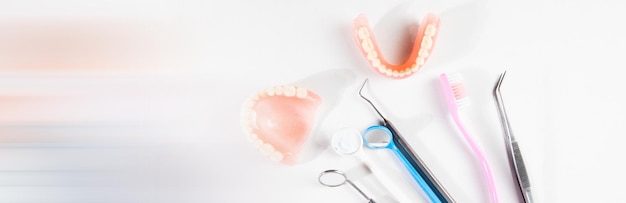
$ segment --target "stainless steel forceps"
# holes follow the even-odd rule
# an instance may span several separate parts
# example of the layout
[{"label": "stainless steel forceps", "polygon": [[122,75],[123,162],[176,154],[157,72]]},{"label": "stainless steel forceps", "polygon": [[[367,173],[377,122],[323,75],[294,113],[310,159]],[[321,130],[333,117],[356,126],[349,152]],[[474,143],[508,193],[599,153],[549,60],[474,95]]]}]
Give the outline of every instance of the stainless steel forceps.
[{"label": "stainless steel forceps", "polygon": [[519,190],[523,198],[525,203],[531,203],[533,202],[530,183],[529,178],[522,156],[520,149],[512,131],[505,108],[502,98],[500,88],[505,75],[506,71],[501,74],[494,88],[493,92],[496,102],[501,122],[502,127],[504,131],[506,147],[510,165],[511,169],[515,174],[515,178],[519,186]]}]

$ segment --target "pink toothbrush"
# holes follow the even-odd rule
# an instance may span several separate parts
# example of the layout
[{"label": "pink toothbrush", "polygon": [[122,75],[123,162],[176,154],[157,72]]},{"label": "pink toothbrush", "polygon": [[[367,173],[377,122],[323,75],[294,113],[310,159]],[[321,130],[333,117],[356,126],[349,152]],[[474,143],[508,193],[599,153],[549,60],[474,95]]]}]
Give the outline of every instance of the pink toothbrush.
[{"label": "pink toothbrush", "polygon": [[485,180],[488,184],[491,202],[495,203],[499,203],[498,197],[492,173],[484,154],[464,126],[459,116],[459,108],[469,104],[469,99],[465,90],[465,87],[461,77],[457,74],[441,74],[440,79],[445,99],[446,104],[453,119],[459,130],[462,134],[480,164]]}]

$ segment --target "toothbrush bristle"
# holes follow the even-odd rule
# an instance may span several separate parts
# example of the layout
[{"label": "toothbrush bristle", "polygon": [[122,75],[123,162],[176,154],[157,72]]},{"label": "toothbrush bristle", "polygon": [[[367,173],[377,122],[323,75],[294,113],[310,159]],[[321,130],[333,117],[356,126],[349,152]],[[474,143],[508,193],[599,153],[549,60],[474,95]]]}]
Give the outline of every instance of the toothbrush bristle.
[{"label": "toothbrush bristle", "polygon": [[451,88],[454,95],[457,106],[460,107],[469,105],[469,99],[467,95],[466,89],[464,84],[463,79],[460,74],[456,73],[452,73],[454,74],[448,74],[448,80]]}]

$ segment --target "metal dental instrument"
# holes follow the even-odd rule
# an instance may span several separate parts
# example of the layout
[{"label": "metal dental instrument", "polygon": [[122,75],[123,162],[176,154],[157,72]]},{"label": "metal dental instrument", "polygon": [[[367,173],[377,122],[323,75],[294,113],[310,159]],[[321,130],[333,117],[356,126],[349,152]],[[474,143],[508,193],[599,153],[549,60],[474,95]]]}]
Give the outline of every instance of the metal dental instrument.
[{"label": "metal dental instrument", "polygon": [[329,187],[337,187],[343,185],[347,183],[350,185],[360,193],[364,198],[368,200],[368,203],[376,203],[373,199],[369,197],[360,189],[353,183],[352,183],[342,171],[334,170],[326,170],[319,174],[318,181],[323,185]]},{"label": "metal dental instrument", "polygon": [[501,74],[494,88],[494,95],[500,117],[501,124],[504,131],[506,147],[510,165],[512,171],[514,171],[516,177],[514,177],[518,183],[520,192],[523,198],[525,203],[531,203],[533,202],[529,177],[527,173],[520,149],[512,131],[505,108],[502,98],[500,88],[505,75],[506,71]]},{"label": "metal dental instrument", "polygon": [[[414,169],[420,177],[423,177],[424,181],[432,191],[437,198],[430,200],[434,202],[454,203],[455,201],[442,185],[435,177],[431,171],[427,168],[425,164],[414,151],[409,145],[407,141],[401,136],[399,132],[391,122],[383,116],[374,104],[367,98],[361,93],[368,81],[367,78],[359,90],[359,96],[363,99],[374,109],[381,119],[379,127],[374,126],[370,127],[387,129],[389,132],[393,142],[397,147],[397,149],[402,156],[406,158],[406,162]],[[429,192],[425,190],[425,192]]]}]

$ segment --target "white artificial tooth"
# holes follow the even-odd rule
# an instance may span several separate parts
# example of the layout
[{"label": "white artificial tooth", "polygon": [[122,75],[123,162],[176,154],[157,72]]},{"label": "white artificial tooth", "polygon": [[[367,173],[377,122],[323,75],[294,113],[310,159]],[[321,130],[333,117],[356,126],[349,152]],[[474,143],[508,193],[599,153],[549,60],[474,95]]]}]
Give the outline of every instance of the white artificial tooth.
[{"label": "white artificial tooth", "polygon": [[369,61],[373,61],[373,60],[377,59],[377,53],[374,51],[370,51],[372,52],[368,52],[367,57],[367,58]]},{"label": "white artificial tooth", "polygon": [[386,70],[385,74],[388,76],[392,76],[393,73],[391,69],[386,69]]},{"label": "white artificial tooth", "polygon": [[270,159],[274,161],[281,161],[284,157],[282,153],[278,151],[274,151],[270,156]]},{"label": "white artificial tooth", "polygon": [[240,121],[243,127],[243,124],[248,124],[249,122],[250,117],[250,113],[251,109],[246,107],[245,107],[241,109],[240,114]]},{"label": "white artificial tooth", "polygon": [[257,140],[258,138],[260,140],[257,134],[255,133],[249,133],[249,137],[253,140]]},{"label": "white artificial tooth", "polygon": [[417,64],[413,64],[410,70],[410,71],[414,73],[418,71],[419,67]]},{"label": "white artificial tooth", "polygon": [[379,67],[381,65],[381,61],[379,59],[375,59],[372,61],[372,65],[375,67]]},{"label": "white artificial tooth", "polygon": [[264,149],[266,148],[262,147],[266,145],[264,144],[259,147],[259,151],[262,151],[260,152],[264,154],[262,155],[269,156],[271,152],[269,152],[266,150]]},{"label": "white artificial tooth", "polygon": [[362,40],[364,41],[361,41],[361,45],[362,49],[366,52],[370,52],[371,50],[371,48],[367,45],[367,41],[366,40]]},{"label": "white artificial tooth", "polygon": [[257,135],[254,133],[248,133],[248,138],[251,142],[254,141],[258,139],[258,135]]},{"label": "white artificial tooth", "polygon": [[420,48],[419,53],[418,51],[418,56],[421,57],[425,58],[429,56],[429,54],[427,50],[428,49]]},{"label": "white artificial tooth", "polygon": [[295,96],[296,94],[296,87],[292,86],[288,86],[284,87],[284,95],[290,97]]},{"label": "white artificial tooth", "polygon": [[298,87],[296,91],[296,96],[299,98],[305,98],[307,95],[307,90],[304,88],[302,88]]},{"label": "white artificial tooth", "polygon": [[249,118],[248,116],[249,120],[247,120],[251,123],[256,124],[256,120],[257,116],[256,112],[254,110],[250,110],[249,114]]},{"label": "white artificial tooth", "polygon": [[374,47],[373,44],[372,40],[369,38],[364,40],[366,41],[366,42],[369,47],[369,48],[373,50]]},{"label": "white artificial tooth", "polygon": [[256,146],[257,146],[260,151],[263,144],[264,144],[262,140],[258,138],[253,141],[255,145]]},{"label": "white artificial tooth", "polygon": [[379,72],[384,73],[386,72],[386,66],[384,65],[380,65],[378,68]]},{"label": "white artificial tooth", "polygon": [[393,77],[398,77],[399,75],[398,71],[394,70],[392,73]]},{"label": "white artificial tooth", "polygon": [[425,34],[426,36],[430,36],[431,37],[435,35],[437,30],[435,26],[431,24],[427,25],[427,26],[425,30]]},{"label": "white artificial tooth", "polygon": [[373,48],[372,43],[370,39],[366,39],[362,41],[361,45],[363,49],[364,50],[366,51],[364,52],[369,52],[373,51]]},{"label": "white artificial tooth", "polygon": [[250,124],[248,119],[249,117],[245,116],[247,117],[242,117],[240,120],[240,126],[242,130],[242,132],[247,133],[252,132],[252,128]]},{"label": "white artificial tooth", "polygon": [[256,119],[256,112],[254,110],[250,109],[248,111],[248,116],[250,117],[248,117],[250,120],[251,121],[255,119]]},{"label": "white artificial tooth", "polygon": [[283,88],[282,86],[278,86],[274,88],[275,94],[275,95],[279,96],[277,95],[282,95],[283,93]]},{"label": "white artificial tooth", "polygon": [[424,36],[421,44],[421,47],[427,49],[431,49],[433,44],[433,42],[432,38],[428,36]]},{"label": "white artificial tooth", "polygon": [[269,96],[274,96],[275,93],[275,89],[273,88],[270,88],[266,89],[266,94]]},{"label": "white artificial tooth", "polygon": [[271,144],[266,143],[262,145],[262,151],[264,154],[269,155],[276,150],[274,148]]},{"label": "white artificial tooth", "polygon": [[248,108],[252,108],[256,105],[256,101],[249,101],[248,105],[247,103],[248,107],[247,105]]},{"label": "white artificial tooth", "polygon": [[422,66],[425,62],[425,61],[424,57],[421,57],[421,56],[417,58],[416,61],[416,65],[418,66]]},{"label": "white artificial tooth", "polygon": [[400,71],[398,75],[400,76],[398,77],[404,77],[405,75],[405,71]]},{"label": "white artificial tooth", "polygon": [[358,31],[358,35],[359,39],[363,40],[369,37],[369,33],[366,27],[360,27]]}]

